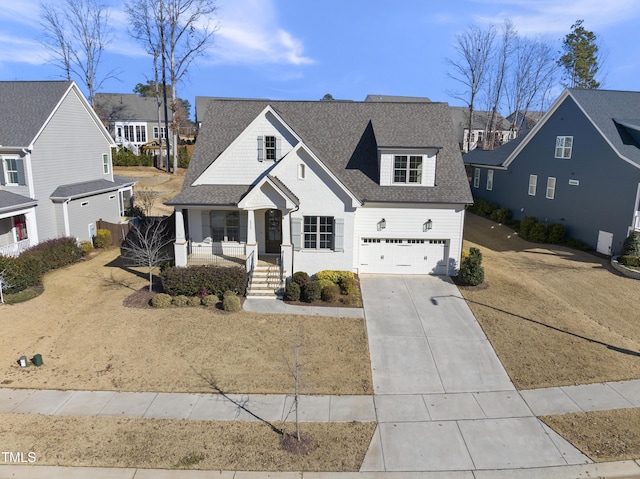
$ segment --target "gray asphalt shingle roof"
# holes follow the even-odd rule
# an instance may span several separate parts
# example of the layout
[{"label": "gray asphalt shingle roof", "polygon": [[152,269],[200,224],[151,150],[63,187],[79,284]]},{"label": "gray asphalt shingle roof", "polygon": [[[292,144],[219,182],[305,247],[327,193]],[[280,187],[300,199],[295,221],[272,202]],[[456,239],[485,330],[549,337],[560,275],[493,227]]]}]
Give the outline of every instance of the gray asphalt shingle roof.
[{"label": "gray asphalt shingle roof", "polygon": [[34,139],[61,99],[63,95],[73,83],[69,81],[9,81],[0,83],[0,145],[24,147],[30,146]]},{"label": "gray asphalt shingle roof", "polygon": [[464,164],[476,165],[495,166],[501,166],[505,161],[524,139],[526,135],[521,136],[508,142],[493,150],[486,150],[476,149],[463,155]]},{"label": "gray asphalt shingle roof", "polygon": [[0,190],[0,211],[7,211],[19,208],[23,208],[28,206],[35,205],[37,201],[28,197],[27,197],[4,190]]},{"label": "gray asphalt shingle roof", "polygon": [[[249,186],[190,186],[204,171],[259,114],[269,105],[351,192],[363,202],[402,202],[467,204],[473,202],[454,134],[449,106],[443,103],[360,102],[236,100],[210,100],[203,126],[187,172],[182,192],[169,204],[236,204]],[[438,148],[435,187],[379,186],[378,147]]]},{"label": "gray asphalt shingle roof", "polygon": [[114,182],[105,179],[101,179],[59,186],[51,193],[50,198],[58,200],[78,198],[110,191],[114,191],[123,186],[130,185],[136,183],[123,177],[114,177]]},{"label": "gray asphalt shingle roof", "polygon": [[[94,109],[104,121],[130,121],[153,122],[158,120],[158,105],[155,98],[149,97],[141,97],[136,94],[108,93],[97,93],[94,99]],[[160,115],[161,121],[164,121],[164,109],[161,102]],[[169,110],[168,116],[171,118],[171,114]]]}]

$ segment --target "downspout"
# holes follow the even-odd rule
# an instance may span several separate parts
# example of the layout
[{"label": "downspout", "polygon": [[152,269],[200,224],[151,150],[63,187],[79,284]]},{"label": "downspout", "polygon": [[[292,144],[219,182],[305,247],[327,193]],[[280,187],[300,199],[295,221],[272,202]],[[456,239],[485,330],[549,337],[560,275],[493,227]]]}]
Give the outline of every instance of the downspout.
[{"label": "downspout", "polygon": [[29,189],[29,194],[30,198],[35,199],[35,191],[33,178],[31,164],[31,159],[32,147],[27,148],[22,148],[22,151],[25,157],[26,163],[26,167],[27,185]]}]

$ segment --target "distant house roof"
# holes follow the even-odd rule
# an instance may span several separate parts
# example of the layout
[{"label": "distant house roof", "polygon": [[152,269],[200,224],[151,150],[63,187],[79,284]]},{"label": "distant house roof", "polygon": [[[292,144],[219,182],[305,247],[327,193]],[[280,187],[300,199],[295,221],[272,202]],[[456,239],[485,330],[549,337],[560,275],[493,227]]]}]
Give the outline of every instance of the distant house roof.
[{"label": "distant house roof", "polygon": [[70,200],[118,190],[120,188],[128,186],[132,186],[136,182],[127,178],[115,176],[113,182],[103,179],[58,186],[50,195],[50,199],[59,201],[64,200]]},{"label": "distant house roof", "polygon": [[492,166],[496,167],[501,166],[510,155],[519,145],[524,140],[525,134],[500,146],[492,150],[475,149],[463,155],[463,159],[465,164],[481,166]]},{"label": "distant house roof", "polygon": [[[94,98],[94,109],[103,121],[111,122],[118,121],[128,121],[153,122],[158,120],[158,104],[155,98],[151,97],[142,97],[135,94],[109,93],[97,93]],[[164,122],[164,104],[161,100],[160,113],[160,119]],[[171,113],[169,109],[169,116],[171,119]]]},{"label": "distant house roof", "polygon": [[367,102],[427,102],[427,103],[432,101],[426,97],[404,96],[383,95],[368,94],[364,101]]},{"label": "distant house roof", "polygon": [[4,212],[18,209],[28,207],[35,206],[38,202],[35,200],[30,198],[4,190],[0,190],[0,212]]},{"label": "distant house roof", "polygon": [[0,146],[9,147],[26,147],[30,146],[64,95],[74,83],[70,81],[9,81],[0,83]]},{"label": "distant house roof", "polygon": [[[344,186],[362,202],[403,202],[468,204],[472,202],[470,192],[453,129],[448,105],[443,103],[394,102],[284,101],[211,99],[204,124],[186,174],[183,190],[169,204],[236,204],[249,189],[250,185],[191,186],[196,180],[265,108],[271,107],[326,167],[341,181]],[[438,148],[435,187],[379,186],[378,147]]]}]

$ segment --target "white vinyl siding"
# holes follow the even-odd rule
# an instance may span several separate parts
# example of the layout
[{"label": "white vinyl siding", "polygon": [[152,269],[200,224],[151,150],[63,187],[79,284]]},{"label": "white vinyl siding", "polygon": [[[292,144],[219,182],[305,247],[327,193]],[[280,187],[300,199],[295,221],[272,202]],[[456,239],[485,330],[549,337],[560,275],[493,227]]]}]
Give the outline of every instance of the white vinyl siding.
[{"label": "white vinyl siding", "polygon": [[571,159],[573,140],[573,136],[558,136],[556,139],[555,158],[567,159]]},{"label": "white vinyl siding", "polygon": [[549,199],[554,199],[555,195],[556,179],[555,177],[549,177],[547,181],[546,194],[546,198]]},{"label": "white vinyl siding", "polygon": [[536,195],[537,183],[537,175],[530,175],[529,180],[528,190],[528,194],[531,196],[535,196]]},{"label": "white vinyl siding", "polygon": [[491,191],[493,187],[493,183],[494,171],[492,170],[488,170],[487,172],[487,176],[486,189],[490,191]]},{"label": "white vinyl siding", "polygon": [[473,183],[474,188],[479,188],[480,183],[480,179],[481,171],[479,168],[475,168],[474,170],[474,174]]}]

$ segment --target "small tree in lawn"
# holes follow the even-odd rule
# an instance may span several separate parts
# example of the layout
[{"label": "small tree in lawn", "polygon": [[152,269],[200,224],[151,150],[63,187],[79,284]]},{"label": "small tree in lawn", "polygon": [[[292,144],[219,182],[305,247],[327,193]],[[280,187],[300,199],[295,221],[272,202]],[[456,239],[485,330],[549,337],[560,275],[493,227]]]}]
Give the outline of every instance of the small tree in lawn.
[{"label": "small tree in lawn", "polygon": [[482,265],[482,252],[477,248],[471,247],[468,256],[463,259],[459,273],[460,279],[463,285],[475,286],[484,282],[484,269]]},{"label": "small tree in lawn", "polygon": [[122,247],[123,257],[131,262],[131,265],[148,268],[149,282],[149,291],[153,291],[153,268],[158,266],[170,260],[172,256],[163,249],[174,240],[168,234],[168,223],[165,221],[148,221],[143,223],[138,227],[134,227],[129,233]]}]

